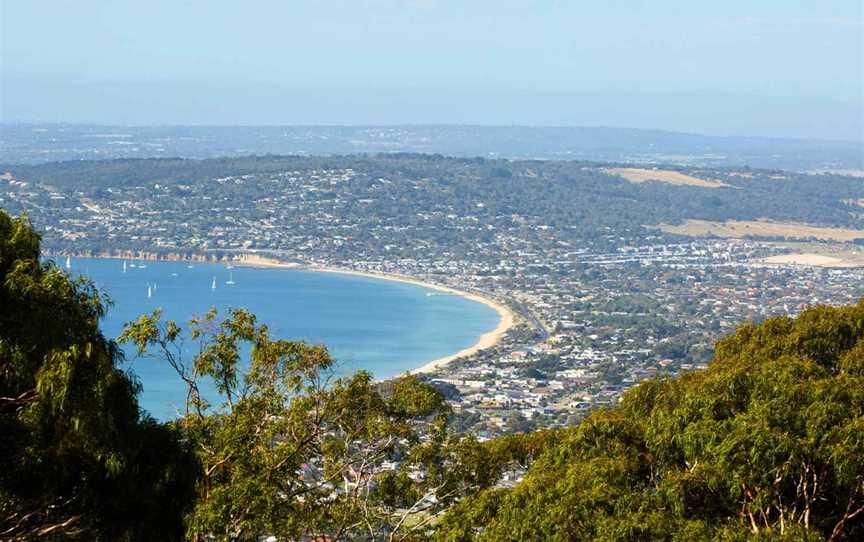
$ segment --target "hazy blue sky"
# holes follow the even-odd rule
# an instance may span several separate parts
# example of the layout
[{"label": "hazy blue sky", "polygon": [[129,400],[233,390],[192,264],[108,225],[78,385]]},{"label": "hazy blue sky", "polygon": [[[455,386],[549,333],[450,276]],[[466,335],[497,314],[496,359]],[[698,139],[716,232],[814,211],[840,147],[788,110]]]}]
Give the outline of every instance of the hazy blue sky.
[{"label": "hazy blue sky", "polygon": [[633,126],[683,130],[716,134],[784,135],[861,139],[864,120],[864,19],[861,0],[588,1],[382,0],[281,1],[157,0],[0,0],[2,24],[2,79],[0,113],[5,121],[84,121],[145,124],[454,123]]}]

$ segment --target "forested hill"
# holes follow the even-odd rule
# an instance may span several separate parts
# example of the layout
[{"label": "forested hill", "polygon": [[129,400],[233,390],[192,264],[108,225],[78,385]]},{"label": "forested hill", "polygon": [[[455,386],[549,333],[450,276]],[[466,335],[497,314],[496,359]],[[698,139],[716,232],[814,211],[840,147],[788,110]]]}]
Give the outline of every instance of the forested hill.
[{"label": "forested hill", "polygon": [[80,250],[112,248],[158,250],[160,245],[196,250],[203,247],[279,249],[297,244],[297,239],[313,238],[326,228],[329,236],[348,239],[332,249],[343,256],[381,254],[394,245],[404,252],[415,241],[422,243],[426,253],[451,250],[469,251],[502,232],[542,244],[562,242],[629,244],[660,232],[643,226],[680,223],[685,220],[771,220],[864,230],[864,183],[860,178],[838,175],[809,175],[769,170],[664,167],[641,169],[613,164],[567,161],[520,161],[456,158],[433,155],[396,154],[375,156],[298,157],[268,156],[201,160],[143,159],[62,162],[32,166],[2,166],[10,174],[0,184],[4,190],[2,206],[15,214],[26,210],[46,233],[46,243],[53,248]]},{"label": "forested hill", "polygon": [[[120,339],[149,357],[126,361],[114,341],[103,336],[98,324],[105,311],[104,297],[86,280],[73,281],[51,261],[40,261],[40,240],[28,222],[0,211],[0,482],[0,538],[7,540],[255,540],[270,536],[285,540],[372,540],[745,541],[856,541],[864,538],[864,302],[840,308],[815,307],[793,318],[781,317],[743,326],[719,342],[709,368],[674,378],[647,381],[626,392],[620,405],[595,412],[574,427],[513,435],[481,443],[449,429],[451,412],[437,390],[411,376],[376,385],[365,372],[325,383],[332,361],[326,348],[272,337],[267,327],[239,308],[221,316],[212,312],[187,324],[165,321],[158,310],[129,324]],[[136,363],[163,363],[188,386],[186,407],[175,422],[158,424],[137,407]],[[189,334],[201,343],[197,356],[184,361],[176,344]],[[215,386],[223,392],[221,404],[209,405],[198,393],[202,386]],[[527,468],[525,479],[508,488],[502,482],[507,472]]]}]

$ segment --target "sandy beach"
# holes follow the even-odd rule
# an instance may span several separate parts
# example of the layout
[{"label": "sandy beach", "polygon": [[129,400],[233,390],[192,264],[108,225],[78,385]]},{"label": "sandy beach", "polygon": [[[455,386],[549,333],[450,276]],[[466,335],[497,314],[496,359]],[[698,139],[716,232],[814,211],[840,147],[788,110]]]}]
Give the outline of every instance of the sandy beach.
[{"label": "sandy beach", "polygon": [[444,366],[453,360],[471,355],[481,350],[492,347],[500,341],[508,329],[514,325],[516,320],[515,316],[509,308],[499,302],[472,292],[468,292],[445,286],[425,282],[416,278],[397,274],[360,271],[316,266],[306,266],[290,263],[280,262],[274,259],[253,255],[246,255],[236,260],[235,264],[244,266],[295,269],[352,275],[401,282],[445,292],[487,305],[498,313],[499,317],[498,325],[492,330],[480,336],[477,342],[469,347],[447,356],[430,361],[419,367],[410,371],[411,374],[430,373]]},{"label": "sandy beach", "polygon": [[247,253],[240,255],[231,262],[234,265],[241,266],[265,268],[274,268],[297,269],[301,267],[299,264],[284,262],[282,262],[276,259],[254,254]]},{"label": "sandy beach", "polygon": [[142,252],[136,253],[125,252],[116,254],[83,255],[73,254],[75,256],[114,259],[136,259],[176,261],[200,261],[250,267],[291,269],[344,274],[401,282],[436,290],[463,297],[483,304],[495,310],[499,316],[498,325],[492,330],[480,336],[477,342],[469,347],[447,356],[430,361],[408,372],[412,374],[430,373],[444,366],[453,360],[471,355],[479,351],[496,345],[516,322],[516,317],[508,307],[494,300],[472,292],[467,292],[446,286],[429,283],[413,277],[398,274],[360,271],[346,269],[304,265],[296,263],[286,262],[252,253],[241,254],[221,261],[197,255],[192,257],[177,254],[167,258],[160,258],[158,254]]},{"label": "sandy beach", "polygon": [[414,374],[429,373],[435,371],[456,359],[468,356],[497,344],[505,334],[515,323],[515,317],[511,310],[504,305],[486,297],[471,292],[467,292],[445,286],[425,282],[415,278],[396,274],[378,273],[328,268],[308,268],[315,271],[341,273],[402,282],[437,290],[460,296],[486,305],[495,310],[499,316],[499,323],[494,329],[480,336],[477,342],[469,347],[447,356],[433,360],[408,372]]}]

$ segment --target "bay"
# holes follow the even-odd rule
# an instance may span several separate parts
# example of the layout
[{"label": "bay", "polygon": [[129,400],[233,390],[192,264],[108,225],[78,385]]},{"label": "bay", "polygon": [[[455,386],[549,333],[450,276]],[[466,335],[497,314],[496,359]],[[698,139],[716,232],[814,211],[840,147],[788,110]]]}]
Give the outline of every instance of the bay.
[{"label": "bay", "polygon": [[[124,273],[124,260],[72,258],[70,274],[89,276],[100,290],[108,294],[113,303],[101,327],[108,338],[117,338],[125,323],[161,307],[165,318],[183,322],[215,306],[223,316],[229,308],[247,308],[270,328],[271,337],[326,344],[338,364],[337,373],[348,374],[359,369],[367,370],[377,378],[392,377],[473,345],[481,335],[495,328],[499,320],[497,312],[484,304],[455,295],[408,283],[345,274],[273,268],[232,267],[215,263],[128,261]],[[140,403],[154,417],[164,420],[176,416],[185,399],[185,387],[164,361],[149,358],[137,359],[133,349],[125,348],[128,369],[135,373],[143,385]],[[193,352],[190,345],[185,354],[188,362]],[[65,259],[58,259],[58,264],[65,265]]]}]

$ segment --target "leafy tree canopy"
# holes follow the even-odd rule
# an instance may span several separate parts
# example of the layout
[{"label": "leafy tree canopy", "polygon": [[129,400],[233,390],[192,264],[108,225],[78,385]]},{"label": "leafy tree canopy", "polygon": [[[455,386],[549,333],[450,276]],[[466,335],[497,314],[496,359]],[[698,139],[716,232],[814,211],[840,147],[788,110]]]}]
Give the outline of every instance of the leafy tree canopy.
[{"label": "leafy tree canopy", "polygon": [[577,427],[559,432],[556,444],[545,451],[531,467],[523,483],[511,490],[487,489],[455,506],[438,525],[436,540],[468,540],[860,540],[864,535],[864,301],[844,308],[817,307],[804,312],[797,318],[773,318],[759,325],[745,325],[717,344],[715,359],[706,370],[671,379],[646,382],[625,393],[620,407],[592,414]]},{"label": "leafy tree canopy", "polygon": [[171,427],[161,425],[139,412],[137,401],[138,383],[121,369],[122,356],[115,343],[103,337],[97,324],[105,312],[107,302],[86,279],[72,280],[51,262],[40,263],[40,241],[26,217],[14,218],[0,210],[0,538],[14,540],[79,538],[88,540],[175,539],[182,536],[182,514],[193,492],[190,476],[195,474],[195,462]]}]

